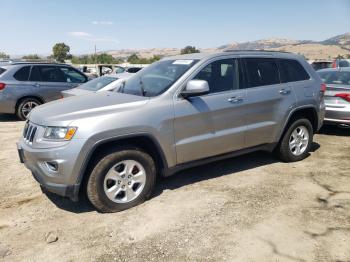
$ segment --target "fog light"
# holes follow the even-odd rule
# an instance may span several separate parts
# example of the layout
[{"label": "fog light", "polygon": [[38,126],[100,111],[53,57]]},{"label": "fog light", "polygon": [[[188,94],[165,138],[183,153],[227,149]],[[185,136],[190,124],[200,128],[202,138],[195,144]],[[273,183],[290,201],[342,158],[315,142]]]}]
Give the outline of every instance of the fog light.
[{"label": "fog light", "polygon": [[53,172],[57,172],[58,170],[58,163],[54,162],[45,162],[46,165],[49,170]]}]

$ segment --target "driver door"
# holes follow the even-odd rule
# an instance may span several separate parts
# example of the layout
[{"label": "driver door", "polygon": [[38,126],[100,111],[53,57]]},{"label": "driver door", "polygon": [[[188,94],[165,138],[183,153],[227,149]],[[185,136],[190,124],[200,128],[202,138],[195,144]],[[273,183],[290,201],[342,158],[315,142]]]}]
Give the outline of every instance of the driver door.
[{"label": "driver door", "polygon": [[176,98],[174,102],[175,119],[174,124],[175,139],[177,158],[177,164],[183,163],[222,154],[243,148],[244,144],[245,126],[245,118],[243,108],[245,101],[245,90],[239,90],[240,76],[237,59],[221,59],[213,62],[204,67],[193,79],[206,80],[209,85],[210,93],[205,95],[187,98],[188,99]]}]

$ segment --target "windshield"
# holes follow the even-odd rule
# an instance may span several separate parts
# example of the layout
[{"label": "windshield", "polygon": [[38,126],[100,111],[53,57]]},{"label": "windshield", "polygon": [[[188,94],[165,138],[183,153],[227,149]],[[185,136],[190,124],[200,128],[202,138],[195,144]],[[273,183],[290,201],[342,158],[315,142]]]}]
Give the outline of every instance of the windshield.
[{"label": "windshield", "polygon": [[112,77],[107,77],[106,76],[102,77],[96,78],[80,86],[77,88],[91,91],[97,91],[101,89],[111,83],[117,80],[118,80],[118,78]]},{"label": "windshield", "polygon": [[185,59],[183,60],[167,60],[161,61],[154,63],[138,72],[136,75],[123,84],[121,91],[123,93],[151,97],[159,95],[164,92],[190,68],[199,60],[189,60]]},{"label": "windshield", "polygon": [[328,71],[324,72],[318,72],[323,82],[327,84],[335,84],[346,85],[350,85],[350,71]]}]

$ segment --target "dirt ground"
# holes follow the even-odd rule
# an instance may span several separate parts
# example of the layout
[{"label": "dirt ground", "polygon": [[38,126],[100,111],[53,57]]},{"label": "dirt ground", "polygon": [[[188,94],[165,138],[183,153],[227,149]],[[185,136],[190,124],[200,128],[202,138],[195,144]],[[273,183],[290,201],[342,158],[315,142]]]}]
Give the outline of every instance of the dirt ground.
[{"label": "dirt ground", "polygon": [[187,170],[160,182],[152,199],[137,207],[120,213],[110,214],[98,214],[87,202],[77,203],[52,195],[44,195],[28,170],[19,163],[15,143],[21,134],[24,123],[16,121],[13,117],[0,115],[0,260],[11,261],[195,261],[350,261],[350,130],[327,127],[315,136],[312,153],[305,161],[290,164],[282,163],[268,154],[259,152]]}]

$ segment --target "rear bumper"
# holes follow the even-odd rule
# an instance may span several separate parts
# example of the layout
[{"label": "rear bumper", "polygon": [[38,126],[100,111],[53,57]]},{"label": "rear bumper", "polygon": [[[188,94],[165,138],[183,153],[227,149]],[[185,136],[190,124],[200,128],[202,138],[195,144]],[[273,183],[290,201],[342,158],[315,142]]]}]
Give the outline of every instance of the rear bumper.
[{"label": "rear bumper", "polygon": [[0,113],[4,113],[13,114],[15,113],[16,102],[12,100],[9,99],[2,94],[0,92]]},{"label": "rear bumper", "polygon": [[337,107],[327,106],[326,109],[325,120],[324,118],[325,123],[333,123],[346,124],[350,124],[350,106],[342,107]]}]

